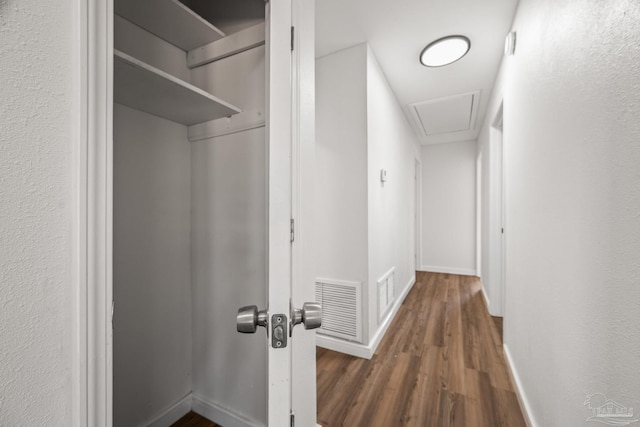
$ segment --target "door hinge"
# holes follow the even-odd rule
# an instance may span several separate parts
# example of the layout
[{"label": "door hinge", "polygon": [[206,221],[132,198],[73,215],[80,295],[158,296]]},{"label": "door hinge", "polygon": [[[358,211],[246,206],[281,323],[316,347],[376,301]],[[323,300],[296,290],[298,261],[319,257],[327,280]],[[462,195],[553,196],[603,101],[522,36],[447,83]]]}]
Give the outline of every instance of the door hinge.
[{"label": "door hinge", "polygon": [[294,51],[295,33],[295,27],[292,26],[291,29],[291,51]]},{"label": "door hinge", "polygon": [[114,314],[115,302],[116,301],[112,300],[111,311],[111,322],[113,323]]},{"label": "door hinge", "polygon": [[290,221],[290,241],[292,244],[295,240],[295,221],[296,220],[292,219]]},{"label": "door hinge", "polygon": [[295,427],[295,416],[293,412],[291,412],[290,417],[290,425],[291,427]]}]

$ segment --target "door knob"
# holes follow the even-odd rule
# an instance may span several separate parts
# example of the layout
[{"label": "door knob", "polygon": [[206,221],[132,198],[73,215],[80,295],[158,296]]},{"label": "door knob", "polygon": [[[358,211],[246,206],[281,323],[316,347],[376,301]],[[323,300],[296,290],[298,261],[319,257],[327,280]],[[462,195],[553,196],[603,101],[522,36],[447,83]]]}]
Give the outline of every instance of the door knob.
[{"label": "door knob", "polygon": [[242,307],[238,310],[237,317],[237,331],[241,333],[255,333],[258,326],[267,327],[268,321],[268,315],[266,310],[259,311],[256,305]]},{"label": "door knob", "polygon": [[296,325],[302,323],[306,329],[312,329],[319,328],[322,324],[322,309],[320,303],[310,302],[305,302],[302,309],[291,308],[291,328]]}]

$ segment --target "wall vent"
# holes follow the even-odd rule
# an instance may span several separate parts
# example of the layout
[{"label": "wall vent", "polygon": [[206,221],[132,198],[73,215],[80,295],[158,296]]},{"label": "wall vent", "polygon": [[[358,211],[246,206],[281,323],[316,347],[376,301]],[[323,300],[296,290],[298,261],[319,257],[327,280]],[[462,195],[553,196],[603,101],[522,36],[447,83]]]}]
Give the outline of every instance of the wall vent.
[{"label": "wall vent", "polygon": [[317,332],[321,334],[357,342],[362,343],[362,318],[361,314],[362,286],[361,282],[353,282],[330,279],[316,279],[316,301],[322,305],[322,326]]},{"label": "wall vent", "polygon": [[393,267],[377,281],[378,293],[378,321],[381,322],[389,311],[395,301],[395,267]]}]

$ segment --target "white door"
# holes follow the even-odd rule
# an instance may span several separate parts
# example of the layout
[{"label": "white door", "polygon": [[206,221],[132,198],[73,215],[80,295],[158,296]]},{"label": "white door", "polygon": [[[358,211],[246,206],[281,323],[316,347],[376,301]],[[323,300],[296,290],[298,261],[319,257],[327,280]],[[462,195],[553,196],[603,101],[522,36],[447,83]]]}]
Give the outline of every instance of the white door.
[{"label": "white door", "polygon": [[[320,316],[319,307],[313,304],[305,304],[297,309],[292,304],[293,285],[298,287],[296,294],[309,295],[300,291],[300,265],[293,266],[294,216],[305,210],[298,199],[295,208],[293,202],[294,194],[300,190],[300,186],[293,187],[294,173],[297,185],[300,180],[300,125],[302,104],[299,86],[309,81],[308,76],[300,76],[300,59],[293,61],[293,18],[291,0],[272,0],[266,4],[267,135],[268,157],[268,307],[264,308],[257,315],[255,307],[240,309],[238,316],[238,330],[254,331],[256,322],[267,329],[266,340],[268,364],[268,427],[280,427],[293,425],[294,405],[304,412],[299,414],[300,425],[315,423],[315,405],[298,404],[292,395],[292,388],[315,403],[315,360],[304,365],[292,363],[292,342],[292,329],[296,324],[303,323],[305,329],[319,326]],[[309,347],[301,350],[300,346],[311,347],[310,352],[315,352],[314,340],[297,338],[302,342],[296,347],[296,354],[309,354]],[[303,2],[311,10],[298,11],[298,16],[304,16],[306,23],[313,22],[313,3]],[[296,264],[310,255],[297,250]],[[294,380],[295,375],[306,379],[302,381]],[[314,32],[304,30],[305,37]],[[294,157],[294,145],[298,148]],[[294,144],[294,131],[297,137]]]},{"label": "white door", "polygon": [[[267,135],[269,170],[268,201],[268,222],[269,226],[268,243],[268,314],[269,326],[282,315],[286,318],[290,318],[291,284],[291,264],[292,158],[291,154],[292,142],[292,81],[291,36],[292,17],[290,0],[272,0],[266,5],[267,47],[266,51],[267,97]],[[285,426],[290,425],[291,399],[291,346],[287,344],[289,334],[287,321],[283,319],[284,327],[284,348],[277,348],[273,327],[268,332],[267,346],[268,370],[268,427]]]}]

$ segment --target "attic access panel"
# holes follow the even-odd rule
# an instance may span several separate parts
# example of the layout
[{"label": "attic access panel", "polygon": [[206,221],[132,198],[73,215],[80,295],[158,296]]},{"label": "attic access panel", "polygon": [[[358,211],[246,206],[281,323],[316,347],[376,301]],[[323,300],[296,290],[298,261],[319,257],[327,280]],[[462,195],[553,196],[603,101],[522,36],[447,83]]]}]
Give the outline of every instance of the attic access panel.
[{"label": "attic access panel", "polygon": [[411,111],[418,124],[425,136],[431,136],[472,130],[475,125],[479,92],[473,92],[471,93],[461,94],[448,97],[424,101],[410,105]]}]

